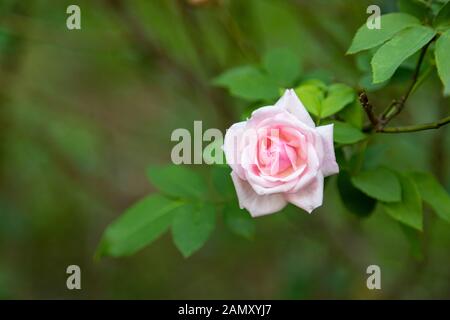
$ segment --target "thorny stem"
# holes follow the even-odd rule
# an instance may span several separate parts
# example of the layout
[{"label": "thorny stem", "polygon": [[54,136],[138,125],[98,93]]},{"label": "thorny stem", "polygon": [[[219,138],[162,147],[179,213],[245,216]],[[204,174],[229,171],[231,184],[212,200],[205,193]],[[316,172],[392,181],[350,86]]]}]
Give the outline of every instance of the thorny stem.
[{"label": "thorny stem", "polygon": [[427,130],[432,129],[436,129],[449,123],[450,123],[450,116],[448,116],[438,121],[430,123],[424,124],[406,126],[385,128],[378,131],[378,132],[387,133],[394,133],[413,132]]},{"label": "thorny stem", "polygon": [[372,128],[376,129],[378,127],[379,121],[373,111],[373,107],[370,103],[368,99],[367,94],[363,91],[362,90],[359,94],[359,100],[368,117],[371,124]]},{"label": "thorny stem", "polygon": [[406,102],[411,94],[417,87],[420,84],[419,77],[421,67],[428,48],[435,38],[432,38],[422,49],[410,84],[407,89],[405,94],[399,100],[393,100],[389,106],[377,117],[373,111],[373,107],[370,102],[365,91],[361,91],[359,95],[359,100],[368,117],[370,124],[363,129],[366,131],[389,133],[395,133],[412,132],[438,128],[449,123],[450,121],[450,117],[447,117],[432,123],[406,126],[404,127],[397,127],[385,128],[386,125],[404,109]]}]

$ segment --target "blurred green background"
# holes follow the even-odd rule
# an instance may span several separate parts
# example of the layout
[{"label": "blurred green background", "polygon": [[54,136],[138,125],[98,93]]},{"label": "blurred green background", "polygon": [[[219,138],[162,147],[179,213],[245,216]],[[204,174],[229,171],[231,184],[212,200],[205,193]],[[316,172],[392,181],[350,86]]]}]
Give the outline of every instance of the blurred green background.
[{"label": "blurred green background", "polygon": [[[7,299],[104,299],[108,298],[167,299],[223,298],[227,299],[450,298],[450,226],[426,210],[422,260],[414,258],[402,228],[379,209],[369,218],[359,219],[346,211],[337,195],[335,177],[330,179],[324,197],[324,206],[310,215],[294,208],[256,220],[257,233],[252,241],[234,235],[220,222],[205,247],[188,259],[183,259],[168,234],[130,258],[93,260],[93,255],[104,228],[128,206],[153,189],[144,175],[147,164],[170,163],[170,134],[176,128],[192,129],[194,120],[202,120],[204,128],[216,127],[224,130],[239,119],[246,106],[245,102],[230,97],[227,91],[211,86],[211,79],[228,68],[242,64],[258,63],[267,49],[277,47],[289,48],[303,59],[303,73],[358,86],[361,75],[355,56],[344,56],[356,29],[367,20],[367,5],[378,4],[384,13],[396,10],[396,1],[294,0],[172,0],[36,1],[0,0],[0,298]],[[380,135],[368,159],[388,163],[398,169],[429,170],[450,190],[449,154],[450,132],[445,128],[410,134]],[[423,123],[448,113],[449,100],[442,97],[442,86],[434,73],[409,101],[397,124]],[[375,105],[384,105],[404,91],[405,83],[394,84],[369,94]],[[82,273],[82,290],[69,291],[66,287],[66,267],[72,264],[80,265]],[[366,267],[371,264],[380,265],[382,274],[382,290],[369,291],[366,287]],[[66,7],[77,3],[81,9],[81,30],[66,29]]]}]

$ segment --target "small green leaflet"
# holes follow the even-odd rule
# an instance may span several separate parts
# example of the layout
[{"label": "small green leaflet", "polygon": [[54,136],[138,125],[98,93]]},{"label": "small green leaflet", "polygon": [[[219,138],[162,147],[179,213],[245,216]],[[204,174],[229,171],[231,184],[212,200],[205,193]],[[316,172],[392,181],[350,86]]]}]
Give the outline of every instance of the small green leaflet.
[{"label": "small green leaflet", "polygon": [[172,222],[173,214],[174,210],[182,204],[171,200],[157,194],[153,194],[144,198],[129,208],[111,224],[107,227],[97,250],[97,256],[111,256],[115,257],[132,255],[153,241],[168,229]]},{"label": "small green leaflet", "polygon": [[338,112],[355,100],[356,95],[352,88],[344,84],[338,83],[330,85],[328,88],[320,85],[321,82],[314,83],[311,79],[309,81],[302,84],[294,90],[309,112],[319,118],[326,118]]},{"label": "small green leaflet", "polygon": [[419,191],[414,181],[411,177],[404,175],[399,175],[402,191],[402,200],[399,202],[381,202],[382,205],[387,214],[396,220],[404,224],[417,230],[422,231],[423,224],[422,219],[423,219],[422,202]]},{"label": "small green leaflet", "polygon": [[394,73],[401,64],[401,63],[428,43],[435,35],[437,31],[425,26],[415,26],[406,29],[400,32],[378,49],[374,55],[371,62],[373,74],[373,83],[379,83],[388,80]]},{"label": "small green leaflet", "polygon": [[440,183],[436,179],[433,175],[428,173],[422,172],[413,172],[412,176],[418,187],[421,195],[424,201],[430,205],[439,217],[446,221],[450,223],[450,196]]},{"label": "small green leaflet", "polygon": [[350,87],[344,84],[337,83],[329,86],[327,95],[323,102],[322,107],[321,114],[321,118],[325,118],[330,116],[338,112],[343,109],[346,105],[350,104],[354,100],[356,96],[354,90]]},{"label": "small green leaflet", "polygon": [[358,82],[359,87],[364,88],[366,92],[371,92],[376,91],[387,85],[388,81],[381,83],[377,84],[373,84],[372,79],[373,79],[371,65],[370,63],[375,49],[359,53],[356,57],[356,64],[359,70],[363,72]]},{"label": "small green leaflet", "polygon": [[231,95],[251,101],[266,100],[264,101],[272,100],[279,97],[279,87],[290,87],[299,76],[301,71],[301,61],[299,57],[288,49],[282,48],[276,48],[268,51],[263,57],[262,66],[258,67],[247,65],[234,68],[225,72],[212,81],[215,85],[225,87],[230,91]]},{"label": "small green leaflet", "polygon": [[400,11],[405,13],[410,14],[422,20],[427,17],[427,16],[430,12],[430,7],[425,4],[424,2],[420,2],[420,0],[397,0],[397,5]]},{"label": "small green leaflet", "polygon": [[324,97],[324,92],[318,87],[314,85],[309,84],[305,84],[300,86],[295,89],[295,91],[301,101],[307,110],[316,117],[320,117],[321,109],[321,104]]},{"label": "small green leaflet", "polygon": [[346,123],[339,121],[333,121],[334,125],[334,130],[333,137],[335,142],[343,144],[352,144],[360,141],[365,139],[366,135],[363,133],[357,128],[347,123]]},{"label": "small green leaflet", "polygon": [[403,13],[389,13],[381,16],[381,29],[369,29],[365,22],[358,30],[354,37],[351,45],[346,54],[353,54],[363,50],[366,50],[377,46],[392,38],[397,33],[405,28],[420,24],[420,21],[416,17]]},{"label": "small green leaflet", "polygon": [[188,257],[203,246],[208,239],[214,228],[215,224],[215,209],[213,205],[209,204],[200,204],[196,205],[192,204],[185,204],[175,210],[175,216],[173,221],[172,230],[173,241],[184,257]]},{"label": "small green leaflet", "polygon": [[216,78],[213,82],[215,85],[227,88],[233,96],[239,97],[250,101],[259,100],[270,100],[278,97],[279,95],[278,86],[276,82],[257,68],[252,66],[240,66],[227,71]]},{"label": "small green leaflet", "polygon": [[368,196],[353,186],[351,182],[350,174],[346,171],[342,170],[339,174],[337,180],[337,184],[340,197],[344,206],[352,213],[360,217],[367,217],[372,213],[375,208],[376,204],[376,200]]},{"label": "small green leaflet", "polygon": [[158,190],[167,195],[180,198],[200,198],[206,195],[207,189],[206,185],[201,176],[191,170],[179,165],[168,165],[164,166],[148,166],[147,175],[150,181]]},{"label": "small green leaflet", "polygon": [[386,202],[396,202],[401,201],[401,185],[396,175],[391,171],[383,167],[379,167],[374,169],[363,171],[351,179],[354,186],[369,196],[378,200]]},{"label": "small green leaflet", "polygon": [[436,43],[435,52],[435,56],[436,64],[439,76],[444,86],[444,95],[450,95],[450,58],[449,60],[450,52],[450,29],[445,32],[437,39]]},{"label": "small green leaflet", "polygon": [[[327,84],[323,81],[318,78],[309,78],[309,79],[302,81],[301,85],[312,85],[318,88],[324,92],[326,92],[327,88]],[[321,75],[317,75],[318,77]]]},{"label": "small green leaflet", "polygon": [[433,22],[433,26],[439,31],[442,31],[447,29],[450,28],[450,1],[445,4],[442,7],[439,11],[435,18]]}]

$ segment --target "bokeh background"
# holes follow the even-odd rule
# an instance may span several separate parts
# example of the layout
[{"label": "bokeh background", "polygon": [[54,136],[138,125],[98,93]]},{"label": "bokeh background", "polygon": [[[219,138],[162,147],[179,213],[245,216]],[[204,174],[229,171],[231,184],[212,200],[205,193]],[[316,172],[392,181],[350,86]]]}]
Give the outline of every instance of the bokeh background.
[{"label": "bokeh background", "polygon": [[[170,134],[176,127],[192,129],[194,120],[202,120],[204,128],[215,127],[224,130],[239,119],[247,103],[231,97],[225,90],[211,86],[211,79],[230,67],[257,62],[269,48],[287,47],[303,59],[303,72],[356,86],[361,76],[355,57],[345,55],[354,33],[367,19],[366,9],[369,4],[379,4],[383,13],[396,10],[396,1],[292,0],[145,0],[49,1],[0,0],[0,299],[105,299],[109,298],[146,299],[222,298],[227,299],[311,299],[450,298],[450,226],[426,210],[422,260],[415,258],[400,226],[380,210],[363,220],[345,211],[336,189],[334,177],[327,184],[324,206],[312,215],[290,208],[282,213],[256,219],[256,237],[249,241],[232,234],[220,221],[205,247],[188,259],[181,258],[168,233],[131,258],[93,260],[94,253],[105,227],[135,201],[153,190],[145,175],[146,165],[170,163]],[[449,154],[450,134],[448,128],[417,133],[377,136],[378,146],[370,156],[399,169],[427,170],[433,172],[448,190],[450,186]],[[442,86],[434,73],[408,102],[408,106],[395,123],[404,124],[427,122],[449,112],[449,100],[442,97]],[[374,105],[385,105],[404,90],[405,84],[398,83],[370,93]],[[366,287],[366,267],[371,264],[380,265],[382,273],[382,290],[369,291]],[[66,267],[72,264],[80,265],[82,272],[82,291],[66,289]],[[81,9],[81,30],[66,29],[66,7],[77,3]]]}]

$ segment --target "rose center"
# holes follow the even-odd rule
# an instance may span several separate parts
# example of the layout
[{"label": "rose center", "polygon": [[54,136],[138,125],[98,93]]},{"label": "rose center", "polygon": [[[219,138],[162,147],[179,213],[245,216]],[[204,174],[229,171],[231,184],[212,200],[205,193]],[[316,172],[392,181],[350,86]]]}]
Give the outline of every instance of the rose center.
[{"label": "rose center", "polygon": [[259,161],[263,168],[266,174],[276,175],[292,167],[296,160],[297,156],[296,151],[292,146],[278,138],[269,137],[260,145],[259,156]]}]

